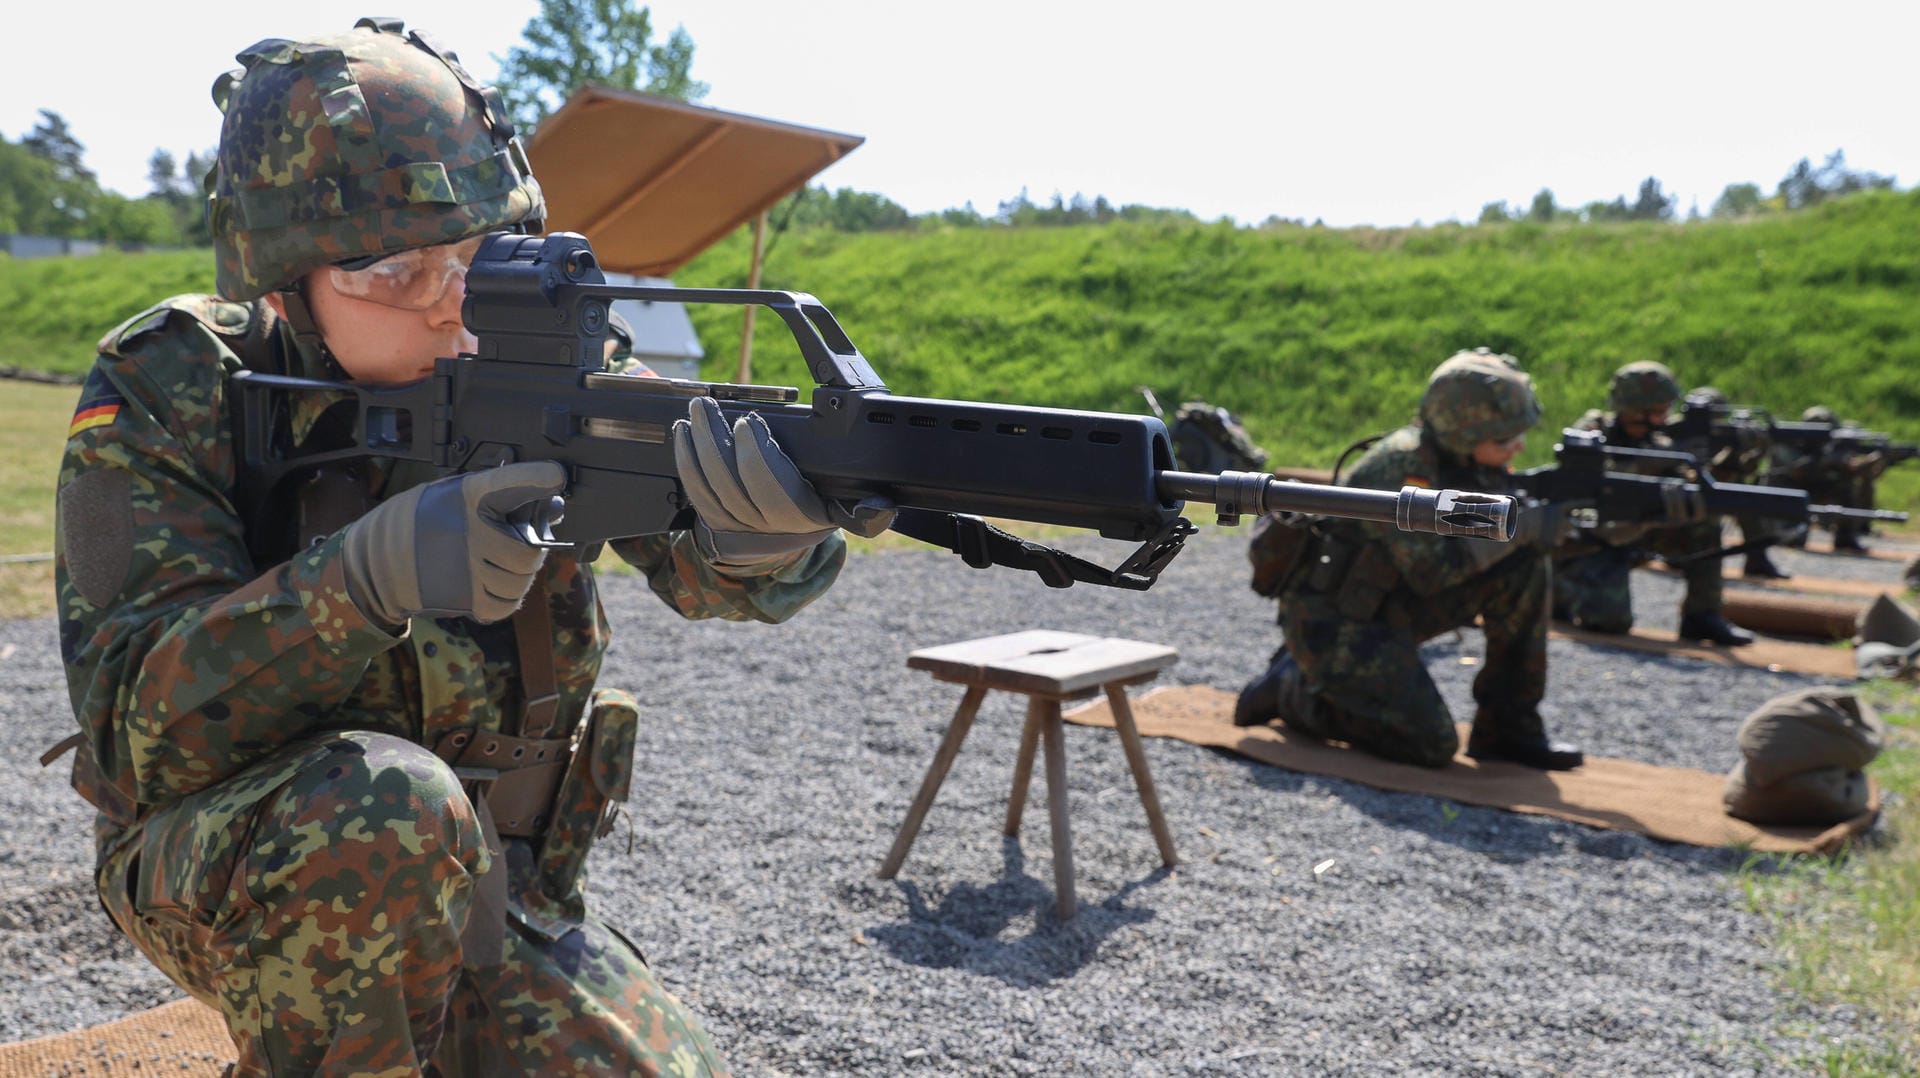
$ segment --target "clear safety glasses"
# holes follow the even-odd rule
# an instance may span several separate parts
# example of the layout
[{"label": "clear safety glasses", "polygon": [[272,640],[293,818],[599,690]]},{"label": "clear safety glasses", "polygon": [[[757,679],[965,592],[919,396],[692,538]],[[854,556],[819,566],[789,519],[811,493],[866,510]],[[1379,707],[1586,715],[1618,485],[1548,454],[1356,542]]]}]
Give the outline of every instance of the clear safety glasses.
[{"label": "clear safety glasses", "polygon": [[468,268],[484,237],[474,237],[458,243],[405,250],[359,266],[355,262],[327,267],[330,285],[341,294],[386,306],[409,310],[424,310],[438,304],[457,275],[463,291]]}]

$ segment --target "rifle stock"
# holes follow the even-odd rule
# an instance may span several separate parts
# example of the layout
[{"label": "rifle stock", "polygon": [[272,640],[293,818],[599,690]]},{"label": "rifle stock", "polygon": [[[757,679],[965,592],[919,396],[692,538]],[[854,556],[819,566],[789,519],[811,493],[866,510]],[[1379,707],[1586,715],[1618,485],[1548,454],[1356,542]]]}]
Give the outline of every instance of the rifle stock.
[{"label": "rifle stock", "polygon": [[[729,419],[751,412],[764,419],[779,445],[822,496],[851,501],[880,496],[902,507],[894,529],[959,552],[971,565],[1000,564],[1035,570],[1054,587],[1081,581],[1141,589],[1150,585],[1194,528],[1180,514],[1187,500],[1212,504],[1223,524],[1251,512],[1298,511],[1390,521],[1405,529],[1510,540],[1515,523],[1511,498],[1447,490],[1371,491],[1288,482],[1261,473],[1177,473],[1166,427],[1156,417],[893,395],[818,299],[794,292],[607,285],[584,238],[567,232],[537,238],[498,232],[484,242],[470,269],[463,315],[479,343],[473,355],[439,359],[428,379],[399,386],[363,386],[239,371],[236,439],[247,465],[239,494],[249,523],[272,511],[282,488],[334,460],[372,456],[418,461],[445,475],[526,460],[556,459],[569,471],[563,519],[528,521],[533,541],[578,545],[690,526],[692,515],[674,467],[670,431],[695,395],[712,397]],[[804,405],[796,388],[634,377],[605,373],[601,359],[608,300],[619,299],[766,305],[788,326],[817,384]],[[977,518],[987,516],[1077,528],[1142,545],[1120,568],[1107,570],[992,529]],[[326,393],[351,401],[353,444],[309,454],[286,443],[284,412],[292,395]]]}]

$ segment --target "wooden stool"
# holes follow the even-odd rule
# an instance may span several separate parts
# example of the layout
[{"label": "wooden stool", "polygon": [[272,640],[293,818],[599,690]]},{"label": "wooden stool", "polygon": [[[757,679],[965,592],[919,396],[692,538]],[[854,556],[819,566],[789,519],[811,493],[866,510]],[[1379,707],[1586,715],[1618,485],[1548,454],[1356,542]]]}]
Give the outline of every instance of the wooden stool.
[{"label": "wooden stool", "polygon": [[878,875],[882,879],[895,878],[989,688],[1028,695],[1027,713],[1003,831],[1017,837],[1031,776],[1036,744],[1044,744],[1058,915],[1064,921],[1076,913],[1065,772],[1062,701],[1090,696],[1103,689],[1164,865],[1177,864],[1173,841],[1159,805],[1140,738],[1124,691],[1125,686],[1150,681],[1179,658],[1176,648],[1137,641],[1042,630],[1032,630],[913,651],[907,666],[931,672],[936,679],[966,686],[965,693]]}]

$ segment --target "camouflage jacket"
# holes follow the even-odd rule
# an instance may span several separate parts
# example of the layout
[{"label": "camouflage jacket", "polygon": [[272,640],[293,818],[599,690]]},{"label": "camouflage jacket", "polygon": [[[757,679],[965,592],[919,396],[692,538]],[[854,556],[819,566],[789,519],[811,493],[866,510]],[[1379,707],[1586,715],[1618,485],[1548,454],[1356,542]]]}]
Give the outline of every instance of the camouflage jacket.
[{"label": "camouflage jacket", "polygon": [[[61,644],[72,703],[87,749],[75,770],[75,787],[121,825],[144,805],[163,804],[221,782],[293,741],[323,730],[364,729],[391,733],[430,746],[453,728],[494,730],[517,719],[522,695],[512,627],[455,619],[416,618],[397,636],[368,621],[346,595],[336,531],[277,564],[255,564],[234,506],[236,463],[228,405],[228,376],[243,365],[238,348],[250,326],[272,346],[288,373],[325,377],[319,357],[303,352],[263,304],[235,304],[204,296],[182,296],[140,314],[106,337],[82,391],[60,469],[56,579]],[[810,550],[755,566],[752,575],[726,575],[700,557],[689,533],[621,540],[616,552],[647,575],[654,592],[686,617],[779,622],[793,615],[831,584],[845,561],[845,544],[836,536]],[[549,596],[563,723],[577,722],[600,667],[609,634],[591,566],[568,556],[551,556],[535,586]]]},{"label": "camouflage jacket", "polygon": [[[1483,467],[1458,459],[1444,451],[1422,427],[1417,424],[1394,430],[1371,447],[1340,482],[1345,486],[1398,491],[1404,484],[1431,489],[1448,487],[1501,494],[1511,489],[1511,476],[1506,470]],[[1350,543],[1376,543],[1387,553],[1403,584],[1417,595],[1428,596],[1471,579],[1486,570],[1486,560],[1476,558],[1468,543],[1484,542],[1401,531],[1390,524],[1334,519],[1325,524],[1325,533]]]}]

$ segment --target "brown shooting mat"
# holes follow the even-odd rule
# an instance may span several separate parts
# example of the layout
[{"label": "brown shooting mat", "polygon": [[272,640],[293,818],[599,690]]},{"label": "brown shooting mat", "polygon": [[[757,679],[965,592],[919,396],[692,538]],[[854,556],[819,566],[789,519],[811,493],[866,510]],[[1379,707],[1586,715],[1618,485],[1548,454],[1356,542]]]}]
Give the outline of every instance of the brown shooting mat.
[{"label": "brown shooting mat", "polygon": [[184,998],[93,1027],[0,1045],[0,1078],[46,1078],[73,1075],[132,1073],[176,1075],[185,1078],[220,1075],[237,1054],[219,1012],[192,998]]},{"label": "brown shooting mat", "polygon": [[[1230,722],[1236,696],[1215,687],[1186,685],[1156,688],[1130,701],[1140,733],[1228,750],[1291,771],[1341,778],[1385,790],[1423,794],[1464,803],[1559,818],[1599,828],[1630,831],[1666,841],[1709,847],[1742,846],[1761,852],[1830,853],[1870,827],[1879,809],[1879,789],[1870,783],[1868,809],[1858,817],[1830,827],[1760,826],[1725,815],[1721,800],[1726,776],[1690,769],[1589,756],[1583,767],[1567,772],[1546,772],[1510,763],[1474,761],[1460,754],[1445,768],[1431,769],[1388,761],[1338,743],[1323,743],[1291,736],[1276,726],[1237,728]],[[1113,719],[1104,699],[1066,711],[1062,718],[1081,725],[1112,728]]]},{"label": "brown shooting mat", "polygon": [[1574,627],[1564,622],[1555,622],[1549,634],[1553,637],[1598,646],[1703,660],[1729,666],[1748,667],[1776,672],[1791,672],[1853,680],[1858,675],[1850,646],[1806,643],[1763,638],[1743,647],[1723,647],[1679,641],[1673,631],[1635,627],[1626,634],[1604,634]]}]

